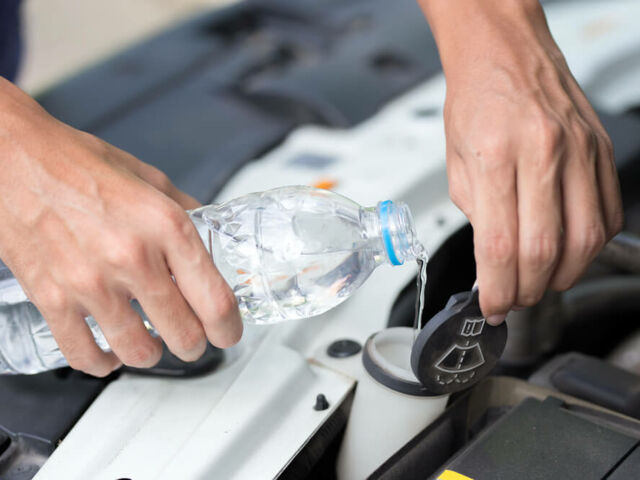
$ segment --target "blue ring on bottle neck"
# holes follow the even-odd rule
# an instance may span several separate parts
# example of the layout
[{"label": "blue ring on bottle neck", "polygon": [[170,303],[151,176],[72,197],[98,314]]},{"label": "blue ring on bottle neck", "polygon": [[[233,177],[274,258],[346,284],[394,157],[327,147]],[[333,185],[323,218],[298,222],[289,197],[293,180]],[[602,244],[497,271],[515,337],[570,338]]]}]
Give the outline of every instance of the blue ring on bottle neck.
[{"label": "blue ring on bottle neck", "polygon": [[394,250],[389,227],[389,219],[390,213],[389,211],[392,206],[392,201],[388,200],[380,203],[379,208],[379,214],[381,225],[381,230],[383,242],[389,259],[392,265],[398,266],[404,263],[398,259]]}]

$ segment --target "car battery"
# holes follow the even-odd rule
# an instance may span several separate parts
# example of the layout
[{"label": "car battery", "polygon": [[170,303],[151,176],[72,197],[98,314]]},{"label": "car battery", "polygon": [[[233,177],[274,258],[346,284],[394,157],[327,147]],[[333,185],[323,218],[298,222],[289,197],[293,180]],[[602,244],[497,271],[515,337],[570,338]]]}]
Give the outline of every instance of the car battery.
[{"label": "car battery", "polygon": [[554,478],[566,480],[635,479],[640,471],[640,421],[562,393],[509,377],[490,377],[479,383],[474,389],[458,396],[441,416],[401,448],[384,464],[370,476],[370,480],[420,479],[429,480],[544,480]]},{"label": "car battery", "polygon": [[[559,478],[566,480],[597,480],[619,478],[631,479],[636,477],[640,472],[640,430],[630,431],[581,416],[580,410],[568,410],[561,400],[550,397],[543,401],[531,398],[526,399],[460,451],[438,473],[428,478],[436,480],[513,480],[525,478],[529,480]],[[623,476],[625,471],[634,471],[636,476]]]}]

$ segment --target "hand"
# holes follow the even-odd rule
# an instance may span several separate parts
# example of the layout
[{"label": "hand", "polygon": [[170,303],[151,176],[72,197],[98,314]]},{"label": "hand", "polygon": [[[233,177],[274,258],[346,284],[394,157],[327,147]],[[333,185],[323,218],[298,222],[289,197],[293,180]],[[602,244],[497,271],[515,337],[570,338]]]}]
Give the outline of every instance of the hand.
[{"label": "hand", "polygon": [[[161,344],[151,337],[130,304],[132,298],[137,299],[170,350],[184,361],[195,361],[206,349],[206,337],[215,345],[226,348],[239,340],[242,328],[235,297],[213,264],[195,228],[184,209],[198,206],[198,202],[178,190],[159,170],[96,138],[58,122],[18,88],[0,78],[0,189],[0,256],[12,270],[30,298],[45,317],[62,352],[72,367],[97,376],[105,376],[122,363],[137,367],[151,367],[161,358]],[[84,319],[88,315],[95,317],[113,352],[105,353],[98,348]]]},{"label": "hand", "polygon": [[420,0],[437,38],[447,82],[447,95],[444,112],[447,143],[447,166],[451,198],[470,220],[473,228],[481,308],[490,323],[498,325],[513,306],[529,306],[538,302],[547,288],[563,291],[574,284],[607,241],[622,228],[623,214],[611,141],[592,108],[572,76],[560,51],[550,35],[542,9],[536,0]]}]

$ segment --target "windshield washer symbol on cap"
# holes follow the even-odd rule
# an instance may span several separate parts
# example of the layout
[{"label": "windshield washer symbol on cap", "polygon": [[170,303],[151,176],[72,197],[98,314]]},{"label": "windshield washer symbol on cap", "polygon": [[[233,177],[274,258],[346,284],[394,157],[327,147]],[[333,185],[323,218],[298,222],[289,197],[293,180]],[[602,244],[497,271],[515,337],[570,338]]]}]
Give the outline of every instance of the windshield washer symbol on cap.
[{"label": "windshield washer symbol on cap", "polygon": [[446,351],[434,365],[434,368],[444,373],[436,376],[436,381],[441,384],[460,383],[468,383],[475,375],[475,370],[486,362],[479,342],[471,343],[471,337],[475,337],[481,334],[485,323],[485,318],[464,319],[460,334],[461,336],[466,338],[463,345],[455,343]]},{"label": "windshield washer symbol on cap", "polygon": [[478,342],[471,345],[461,345],[455,344],[450,347],[435,364],[435,368],[443,372],[456,374],[468,372],[475,369],[484,364],[485,360]]}]

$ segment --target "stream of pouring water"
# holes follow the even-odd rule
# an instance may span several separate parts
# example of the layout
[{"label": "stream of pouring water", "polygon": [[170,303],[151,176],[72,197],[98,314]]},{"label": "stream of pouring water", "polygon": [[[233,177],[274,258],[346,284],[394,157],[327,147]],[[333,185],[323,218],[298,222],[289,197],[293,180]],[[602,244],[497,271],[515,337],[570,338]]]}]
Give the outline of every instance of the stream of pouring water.
[{"label": "stream of pouring water", "polygon": [[425,248],[423,246],[419,251],[416,259],[418,267],[417,284],[417,291],[415,312],[414,325],[413,324],[414,332],[414,342],[423,326],[422,319],[425,301],[425,292],[427,280],[427,271],[428,255]]}]

